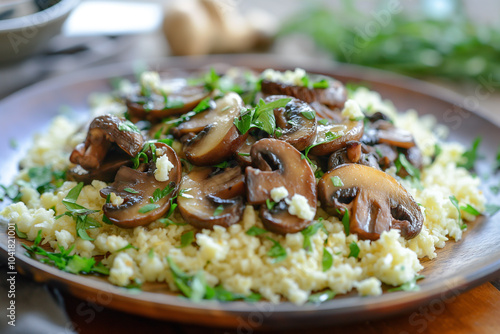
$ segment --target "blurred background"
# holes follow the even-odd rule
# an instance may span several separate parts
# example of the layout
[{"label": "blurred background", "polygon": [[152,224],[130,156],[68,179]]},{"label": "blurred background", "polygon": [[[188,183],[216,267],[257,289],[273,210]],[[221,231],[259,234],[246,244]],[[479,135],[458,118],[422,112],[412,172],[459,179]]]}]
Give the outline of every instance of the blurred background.
[{"label": "blurred background", "polygon": [[478,98],[479,108],[488,109],[496,120],[500,122],[500,114],[494,110],[499,101],[500,79],[500,2],[495,0],[411,0],[349,1],[253,0],[158,0],[154,1],[48,0],[0,0],[0,98],[42,79],[102,64],[152,59],[172,55],[202,56],[213,53],[237,53],[264,52],[286,57],[313,57],[326,63],[335,61],[372,67],[400,73],[440,84],[467,96],[486,91],[489,98]]}]

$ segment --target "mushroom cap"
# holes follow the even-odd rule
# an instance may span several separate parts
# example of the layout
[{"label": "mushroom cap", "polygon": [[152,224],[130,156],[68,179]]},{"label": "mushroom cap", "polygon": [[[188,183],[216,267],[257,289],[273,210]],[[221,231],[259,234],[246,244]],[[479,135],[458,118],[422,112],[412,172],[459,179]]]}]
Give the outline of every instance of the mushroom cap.
[{"label": "mushroom cap", "polygon": [[[284,186],[287,190],[290,198],[297,194],[304,196],[312,209],[316,210],[317,199],[316,192],[316,182],[313,171],[306,159],[302,159],[301,153],[285,141],[270,138],[257,141],[251,148],[251,155],[253,167],[247,167],[245,171],[246,175],[247,199],[250,204],[262,204],[271,199],[271,190],[278,187]],[[267,210],[267,208],[262,208],[261,213],[265,226],[270,230],[277,233],[294,233],[301,230],[312,222],[309,220],[304,220],[292,215],[284,208],[277,207],[276,210]]]},{"label": "mushroom cap", "polygon": [[73,151],[70,156],[70,162],[81,165],[85,170],[98,169],[101,163],[104,159],[110,148],[112,143],[116,143],[128,156],[134,156],[138,154],[144,145],[144,139],[141,133],[130,122],[123,118],[112,115],[103,115],[97,117],[91,122],[84,145],[78,145]]},{"label": "mushroom cap", "polygon": [[[420,233],[424,218],[418,205],[410,194],[392,177],[386,173],[371,167],[358,164],[346,164],[338,167],[325,174],[318,183],[318,195],[324,209],[331,214],[342,215],[345,211],[349,211],[350,225],[350,232],[357,234],[360,239],[377,240],[382,232],[387,231],[392,228],[400,229],[403,237],[407,239],[411,239]],[[335,176],[341,179],[343,185],[339,187],[334,185],[332,180]]]},{"label": "mushroom cap", "polygon": [[192,139],[188,140],[183,149],[187,160],[196,165],[203,166],[216,164],[229,159],[245,140],[249,133],[241,135],[233,122],[235,118],[239,116],[243,107],[243,102],[240,96],[234,92],[230,92],[216,102],[218,107],[211,112],[215,112],[220,109],[225,111],[209,125],[208,125]]},{"label": "mushroom cap", "polygon": [[[313,143],[316,137],[316,119],[315,115],[311,120],[304,116],[304,113],[312,113],[314,116],[314,110],[307,103],[293,97],[286,105],[285,107],[273,109],[277,127],[281,128],[282,135],[278,139],[283,140],[294,146],[297,150],[302,151]],[[268,103],[289,97],[290,96],[278,95],[274,95],[266,98],[264,102]]]},{"label": "mushroom cap", "polygon": [[130,114],[131,118],[134,122],[145,119],[154,123],[159,121],[168,116],[185,113],[193,109],[205,98],[211,94],[203,85],[193,86],[189,85],[186,79],[182,78],[174,78],[162,81],[162,85],[168,87],[169,91],[165,93],[169,101],[176,101],[180,105],[170,108],[166,108],[165,102],[165,98],[162,94],[152,91],[149,96],[145,96],[141,95],[141,89],[139,84],[135,85],[132,93],[125,97],[125,103]]},{"label": "mushroom cap", "polygon": [[[320,143],[312,148],[311,147],[310,153],[316,155],[325,155],[330,154],[346,146],[347,142],[352,141],[358,141],[362,138],[364,129],[363,121],[353,121],[346,119],[341,123],[337,124],[317,125],[317,135],[315,143]],[[329,132],[335,135],[341,135],[333,140],[328,141],[326,136]]]},{"label": "mushroom cap", "polygon": [[347,93],[342,83],[329,77],[318,75],[309,75],[312,80],[319,79],[317,80],[325,79],[329,81],[329,88],[311,88],[303,86],[298,86],[286,84],[279,82],[275,82],[268,80],[263,80],[261,86],[262,92],[266,95],[286,95],[294,97],[308,103],[317,102],[325,105],[331,108],[343,108],[345,102],[347,98]]},{"label": "mushroom cap", "polygon": [[[244,176],[239,166],[222,169],[213,167],[197,167],[183,177],[180,188],[185,193],[177,198],[177,202],[180,213],[185,220],[195,227],[211,229],[215,225],[219,225],[227,227],[240,221],[244,207],[243,198],[245,190],[244,181]],[[214,214],[220,205],[224,209],[217,215]]]},{"label": "mushroom cap", "polygon": [[[157,220],[169,210],[171,204],[170,199],[176,195],[181,179],[182,167],[178,157],[174,150],[164,143],[155,143],[156,149],[164,152],[156,157],[166,155],[168,159],[173,165],[172,169],[168,172],[169,177],[167,181],[161,182],[156,179],[154,173],[156,169],[156,162],[142,163],[137,170],[124,166],[119,169],[114,182],[100,191],[100,195],[105,198],[112,193],[114,193],[123,199],[123,203],[119,205],[114,205],[111,203],[106,203],[103,207],[104,215],[117,226],[128,228],[145,225]],[[155,202],[151,203],[154,192],[158,189],[163,190],[169,187],[173,189],[170,192]],[[141,209],[152,204],[156,204],[154,208],[146,212],[141,212]],[[134,192],[126,191],[133,188]]]}]

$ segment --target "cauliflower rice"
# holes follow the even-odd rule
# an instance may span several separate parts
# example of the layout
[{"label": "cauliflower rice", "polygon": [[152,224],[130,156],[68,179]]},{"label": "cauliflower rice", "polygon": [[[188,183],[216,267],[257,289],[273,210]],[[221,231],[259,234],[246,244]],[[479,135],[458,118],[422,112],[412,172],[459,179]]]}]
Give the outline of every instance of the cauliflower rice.
[{"label": "cauliflower rice", "polygon": [[[126,286],[133,282],[165,282],[171,291],[178,291],[167,261],[167,255],[185,272],[191,274],[203,270],[208,285],[215,286],[220,284],[229,291],[245,295],[255,291],[273,303],[278,303],[284,298],[296,304],[304,304],[313,292],[328,289],[340,294],[356,289],[360,295],[382,295],[382,284],[397,286],[412,280],[423,267],[418,260],[422,257],[436,258],[436,248],[442,248],[449,239],[460,240],[463,232],[458,221],[458,213],[448,197],[455,195],[461,205],[469,204],[480,211],[484,211],[485,198],[479,188],[480,180],[458,165],[465,148],[455,143],[443,143],[441,154],[431,163],[437,141],[446,134],[446,128],[437,125],[431,117],[419,117],[413,109],[399,115],[390,102],[382,100],[379,94],[360,87],[351,96],[364,110],[381,110],[395,120],[395,126],[411,131],[423,154],[425,167],[421,177],[423,188],[418,190],[408,181],[397,177],[394,170],[388,172],[407,189],[421,206],[425,217],[424,225],[418,237],[406,241],[395,228],[383,233],[378,241],[358,240],[356,233],[346,236],[342,223],[336,218],[328,215],[318,206],[314,224],[321,218],[328,234],[321,229],[311,237],[310,251],[303,249],[304,235],[300,233],[280,235],[269,232],[265,236],[270,236],[286,249],[287,257],[277,264],[266,254],[274,244],[265,237],[248,235],[244,233],[253,226],[264,228],[258,214],[251,205],[246,206],[241,222],[227,228],[215,226],[213,230],[198,230],[191,226],[164,225],[158,222],[130,229],[104,224],[99,228],[87,230],[94,241],[88,241],[77,237],[74,220],[67,216],[54,218],[67,210],[61,201],[77,183],[67,181],[53,193],[49,192],[39,195],[37,191],[27,187],[21,189],[22,195],[21,201],[7,206],[0,214],[8,221],[15,223],[20,231],[26,233],[29,240],[34,240],[41,229],[43,243],[56,250],[60,244],[65,250],[74,245],[72,253],[87,257],[105,255],[103,263],[110,268],[109,282],[119,286]],[[35,166],[42,166],[49,162],[56,170],[68,167],[68,154],[75,145],[83,140],[84,134],[76,133],[78,126],[62,116],[55,118],[48,132],[36,136],[32,147],[21,164],[23,168],[18,178],[27,179],[27,168]],[[84,186],[77,203],[90,209],[101,210],[105,201],[98,192],[108,184],[100,181]],[[107,112],[123,112],[123,108],[108,96],[99,96],[99,103],[93,107],[93,116]],[[181,235],[191,230],[195,231],[195,243],[179,249]],[[322,271],[322,257],[324,248],[333,255],[333,265],[326,271]],[[360,250],[358,258],[349,257],[351,242],[356,242]],[[473,221],[475,217],[462,211],[463,221]],[[177,210],[171,218],[176,222],[184,222]],[[91,216],[102,224],[102,210]],[[130,244],[135,247],[120,250]]]}]

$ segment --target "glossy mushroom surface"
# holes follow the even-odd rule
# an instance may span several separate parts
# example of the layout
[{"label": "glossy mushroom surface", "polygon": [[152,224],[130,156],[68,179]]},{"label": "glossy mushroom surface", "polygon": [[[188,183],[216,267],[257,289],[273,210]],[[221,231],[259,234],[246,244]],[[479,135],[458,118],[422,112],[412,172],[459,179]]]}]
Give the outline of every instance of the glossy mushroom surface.
[{"label": "glossy mushroom surface", "polygon": [[316,193],[316,182],[313,171],[306,159],[302,159],[301,153],[285,141],[274,139],[261,139],[253,145],[251,149],[252,166],[245,169],[248,204],[261,204],[261,216],[267,229],[277,233],[295,233],[305,228],[311,223],[312,219],[303,219],[289,213],[287,203],[276,205],[271,211],[265,207],[266,200],[272,200],[271,192],[274,188],[285,187],[288,193],[288,199],[292,199],[296,195],[304,196],[311,210],[316,211],[317,198]]},{"label": "glossy mushroom surface", "polygon": [[227,227],[241,220],[244,207],[244,202],[243,200],[245,191],[244,176],[239,166],[221,169],[212,167],[199,167],[194,169],[182,178],[180,190],[184,193],[177,198],[178,208],[183,218],[192,225],[199,228],[204,228],[211,229],[215,225]]},{"label": "glossy mushroom surface", "polygon": [[[113,193],[123,199],[122,203],[116,204],[111,202],[107,203],[103,206],[104,215],[114,224],[121,227],[128,228],[145,225],[150,223],[162,217],[168,210],[171,204],[170,199],[174,197],[177,193],[181,179],[182,166],[177,155],[173,149],[167,145],[162,143],[155,143],[156,150],[156,161],[161,157],[166,156],[169,162],[173,165],[168,173],[168,179],[165,181],[158,181],[155,173],[157,166],[155,161],[150,161],[139,165],[138,169],[126,167],[121,167],[116,175],[114,182],[100,191],[100,195],[105,198],[109,197]],[[158,192],[163,192],[162,196],[159,196]],[[153,154],[149,154],[150,158]]]},{"label": "glossy mushroom surface", "polygon": [[[377,240],[382,232],[395,228],[401,230],[401,235],[406,239],[411,239],[419,233],[422,227],[424,218],[418,205],[413,198],[393,177],[379,170],[359,164],[344,164],[325,174],[318,183],[318,195],[323,208],[332,215],[343,215],[345,211],[349,212],[350,233],[356,233],[360,239]],[[331,178],[338,178],[342,184],[335,185]]]}]

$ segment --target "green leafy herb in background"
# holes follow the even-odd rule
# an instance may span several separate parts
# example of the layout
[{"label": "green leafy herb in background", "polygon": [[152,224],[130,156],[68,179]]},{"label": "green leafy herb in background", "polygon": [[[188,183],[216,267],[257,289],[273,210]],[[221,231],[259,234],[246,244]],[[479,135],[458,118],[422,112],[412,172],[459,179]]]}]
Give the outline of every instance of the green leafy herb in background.
[{"label": "green leafy herb in background", "polygon": [[[449,2],[455,8],[444,17],[437,19],[430,15],[437,10],[428,10],[423,4],[420,10],[407,11],[403,10],[391,15],[390,19],[381,24],[373,18],[372,14],[387,8],[388,1],[378,1],[379,9],[361,12],[356,7],[355,2],[343,1],[344,7],[334,9],[325,5],[308,3],[282,25],[278,36],[300,33],[308,36],[321,48],[329,52],[334,59],[341,62],[352,63],[394,71],[413,76],[437,76],[455,80],[476,80],[481,83],[500,82],[500,46],[500,31],[494,26],[489,27],[482,24],[475,25],[467,16],[460,1]],[[376,22],[377,33],[366,32],[367,22]]]}]

